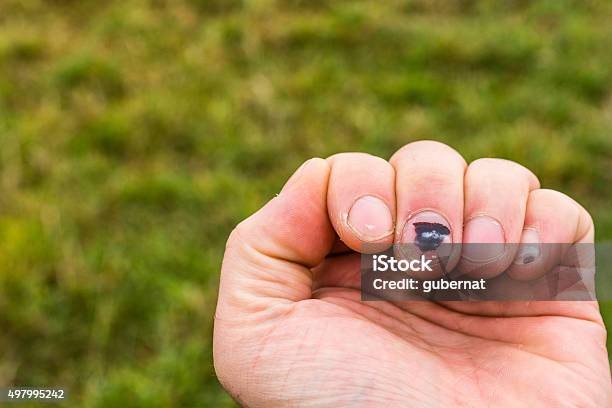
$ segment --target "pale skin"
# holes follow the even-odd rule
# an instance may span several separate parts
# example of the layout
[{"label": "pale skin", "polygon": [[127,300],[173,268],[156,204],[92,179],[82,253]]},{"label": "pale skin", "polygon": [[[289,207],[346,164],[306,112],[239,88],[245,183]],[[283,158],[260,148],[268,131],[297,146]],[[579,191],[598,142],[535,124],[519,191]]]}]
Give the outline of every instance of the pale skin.
[{"label": "pale skin", "polygon": [[[594,240],[594,225],[586,209],[561,192],[542,189],[536,176],[518,163],[496,159],[479,159],[468,165],[458,152],[440,142],[422,141],[405,145],[388,160],[361,153],[345,153],[307,161],[289,180],[279,195],[242,223],[231,233],[224,258],[214,332],[214,364],[221,384],[242,405],[253,407],[403,406],[410,407],[612,407],[612,390],[606,346],[606,331],[596,301],[503,301],[496,302],[360,301],[359,252],[366,242],[389,244],[409,239],[412,221],[440,219],[450,229],[450,242],[538,242],[588,243]],[[518,281],[533,278],[533,272],[511,269],[509,273]]]}]

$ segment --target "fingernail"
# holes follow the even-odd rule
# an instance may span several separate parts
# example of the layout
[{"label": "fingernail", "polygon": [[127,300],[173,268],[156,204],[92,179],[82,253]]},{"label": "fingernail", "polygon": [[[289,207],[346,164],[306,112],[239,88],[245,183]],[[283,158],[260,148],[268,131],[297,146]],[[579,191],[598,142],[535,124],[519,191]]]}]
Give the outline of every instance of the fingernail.
[{"label": "fingernail", "polygon": [[503,255],[505,248],[505,241],[503,228],[499,222],[492,218],[487,216],[478,216],[469,220],[464,227],[462,257],[470,261],[479,262],[485,262],[493,260]]},{"label": "fingernail", "polygon": [[445,217],[438,213],[433,211],[423,211],[415,214],[409,218],[402,232],[401,242],[404,243],[414,244],[423,252],[437,249],[442,243],[452,243],[451,229],[449,224]]},{"label": "fingernail", "polygon": [[531,228],[527,228],[522,231],[521,238],[521,242],[519,246],[518,252],[516,257],[514,263],[518,265],[523,265],[531,263],[535,261],[540,255],[540,241],[538,232],[536,230]]},{"label": "fingernail", "polygon": [[348,214],[347,220],[347,224],[358,234],[360,238],[366,241],[375,241],[389,235],[393,230],[393,220],[389,208],[381,199],[371,196],[363,196],[356,201],[351,208]]}]

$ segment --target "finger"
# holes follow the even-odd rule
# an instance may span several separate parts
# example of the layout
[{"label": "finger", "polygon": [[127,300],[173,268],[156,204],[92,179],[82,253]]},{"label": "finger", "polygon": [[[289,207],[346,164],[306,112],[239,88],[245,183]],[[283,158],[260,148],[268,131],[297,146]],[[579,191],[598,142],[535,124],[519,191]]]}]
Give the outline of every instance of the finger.
[{"label": "finger", "polygon": [[574,200],[562,193],[553,190],[543,189],[536,189],[529,194],[524,223],[519,249],[513,263],[507,272],[512,278],[519,280],[532,280],[540,277],[549,272],[556,266],[560,265],[569,248],[575,243],[585,243],[592,242],[594,233],[593,221],[587,211]]},{"label": "finger", "polygon": [[469,164],[465,177],[465,226],[464,224],[461,270],[473,276],[485,278],[495,276],[507,268],[511,263],[516,251],[516,245],[504,245],[520,242],[529,191],[539,188],[539,181],[528,169],[516,163],[500,159],[479,159]]},{"label": "finger", "polygon": [[[441,143],[430,141],[419,141],[405,146],[393,155],[389,162],[395,167],[396,175],[397,224],[396,242],[408,245],[414,245],[424,252],[436,250],[443,244],[449,244],[445,249],[450,249],[450,243],[461,243],[462,235],[463,213],[463,178],[466,165],[465,160],[455,150]],[[452,268],[454,262],[451,258],[447,267]]]},{"label": "finger", "polygon": [[291,302],[310,298],[312,281],[310,268],[320,263],[331,249],[336,236],[327,216],[327,190],[330,168],[326,160],[320,159],[310,159],[294,174],[279,194],[256,213],[238,225],[228,240],[221,273],[220,290],[216,317],[220,319],[234,319],[270,309],[270,304]]},{"label": "finger", "polygon": [[394,220],[395,210],[394,171],[392,166],[385,160],[368,154],[360,153],[341,153],[328,158],[331,168],[327,199],[327,203],[330,220],[341,240],[351,249],[361,252],[375,252],[383,250],[393,242]]}]

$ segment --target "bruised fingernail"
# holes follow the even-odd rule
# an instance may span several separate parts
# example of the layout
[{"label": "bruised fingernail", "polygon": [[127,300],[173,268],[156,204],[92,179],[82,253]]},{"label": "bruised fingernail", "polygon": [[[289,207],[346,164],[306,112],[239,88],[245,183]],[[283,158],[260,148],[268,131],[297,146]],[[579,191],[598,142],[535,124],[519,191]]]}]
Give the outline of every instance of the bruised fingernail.
[{"label": "bruised fingernail", "polygon": [[372,196],[364,196],[355,201],[348,214],[347,223],[352,230],[364,241],[376,241],[392,233],[393,229],[393,221],[391,213],[387,205],[379,198]]},{"label": "bruised fingernail", "polygon": [[440,214],[433,211],[422,211],[411,216],[404,227],[402,234],[401,242],[406,243],[415,244],[422,252],[436,250],[441,244],[452,242],[450,225],[446,219]]},{"label": "bruised fingernail", "polygon": [[500,257],[505,251],[505,241],[503,228],[498,221],[488,216],[478,216],[469,220],[464,227],[464,244],[462,250],[462,257],[468,260],[478,262],[485,262],[493,260]]},{"label": "bruised fingernail", "polygon": [[519,246],[518,252],[515,259],[514,264],[523,265],[531,263],[535,261],[540,255],[540,240],[538,232],[534,229],[530,228],[527,228],[522,231],[521,238],[521,242]]}]

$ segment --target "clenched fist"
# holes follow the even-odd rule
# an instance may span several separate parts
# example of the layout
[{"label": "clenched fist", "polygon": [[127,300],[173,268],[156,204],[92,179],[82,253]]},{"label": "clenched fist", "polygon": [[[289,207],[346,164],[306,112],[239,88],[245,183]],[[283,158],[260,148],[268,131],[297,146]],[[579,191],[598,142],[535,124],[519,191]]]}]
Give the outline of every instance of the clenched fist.
[{"label": "clenched fist", "polygon": [[537,262],[540,243],[592,243],[594,236],[593,220],[581,206],[562,193],[541,188],[535,175],[517,163],[496,159],[479,159],[468,165],[456,151],[441,143],[424,141],[403,146],[389,161],[362,153],[346,153],[307,161],[288,181],[280,194],[231,232],[224,258],[214,333],[215,368],[222,385],[239,403],[252,407],[337,407],[342,406],[493,407],[612,407],[612,389],[606,347],[606,332],[596,301],[490,301],[484,302],[384,301],[362,302],[360,292],[360,252],[366,243],[409,243],[427,251],[443,243],[492,243],[483,250],[470,250],[467,244],[460,259],[483,260],[498,258],[508,243],[530,243],[535,250],[517,252],[504,266],[509,277],[518,281],[531,279],[534,269],[513,267]]}]

